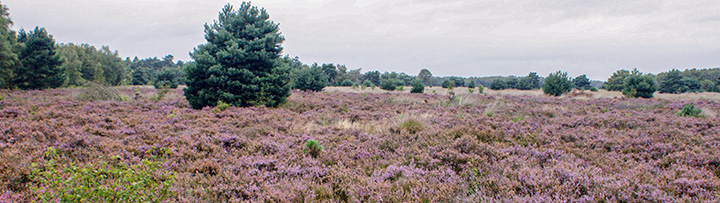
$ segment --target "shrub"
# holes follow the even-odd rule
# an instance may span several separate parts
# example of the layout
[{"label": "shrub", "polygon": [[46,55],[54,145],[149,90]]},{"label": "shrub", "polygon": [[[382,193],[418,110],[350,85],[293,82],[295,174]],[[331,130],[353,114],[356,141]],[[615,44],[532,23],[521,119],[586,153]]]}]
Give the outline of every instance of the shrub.
[{"label": "shrub", "polygon": [[213,24],[205,26],[205,38],[208,42],[198,46],[191,55],[195,62],[186,67],[187,85],[185,96],[192,108],[198,109],[215,104],[222,100],[232,105],[242,107],[262,105],[275,107],[285,102],[290,93],[290,69],[288,64],[283,63],[279,57],[282,51],[282,44],[284,38],[279,31],[279,25],[270,20],[269,15],[264,9],[260,9],[244,1],[241,6],[236,10],[229,4],[224,7]]},{"label": "shrub", "polygon": [[31,193],[36,201],[45,202],[155,202],[168,201],[176,195],[171,189],[175,179],[175,174],[167,171],[161,171],[162,167],[161,162],[145,159],[139,164],[128,166],[121,163],[112,163],[102,162],[98,164],[88,164],[82,167],[78,167],[73,164],[62,164],[58,162],[57,150],[49,148],[45,155],[50,159],[41,168],[36,162],[31,165],[31,178],[35,184],[30,186]]},{"label": "shrub", "polygon": [[341,86],[347,87],[351,86],[355,86],[351,80],[350,79],[346,79],[341,82]]},{"label": "shrub", "polygon": [[605,84],[603,84],[603,89],[605,89],[609,91],[622,91],[624,86],[624,84],[625,78],[631,73],[627,70],[618,70],[611,76]]},{"label": "shrub", "polygon": [[480,94],[484,93],[484,90],[486,88],[482,85],[478,85],[477,88],[478,93],[482,93]]},{"label": "shrub", "polygon": [[122,97],[120,95],[119,91],[112,87],[108,87],[92,82],[87,82],[84,86],[77,98],[82,101],[106,101],[111,100],[122,101]]},{"label": "shrub", "polygon": [[411,93],[424,93],[424,91],[425,87],[421,81],[415,81],[412,86]]},{"label": "shrub", "polygon": [[314,92],[320,91],[328,85],[328,76],[324,74],[322,68],[316,65],[311,66],[313,67],[304,67],[296,71],[296,76],[294,80],[294,88],[304,91],[316,91]]},{"label": "shrub", "polygon": [[320,145],[318,141],[310,139],[311,140],[307,140],[304,145],[305,145],[306,148],[304,150],[305,153],[309,153],[313,158],[317,158],[322,151],[323,151],[323,147]]},{"label": "shrub", "polygon": [[652,98],[654,93],[657,89],[657,83],[654,76],[647,74],[643,74],[636,69],[635,68],[625,79],[624,87],[622,91],[623,95],[630,98],[638,98],[636,97],[645,98]]},{"label": "shrub", "polygon": [[506,80],[502,78],[498,78],[498,79],[493,80],[490,85],[489,88],[493,90],[501,90],[509,88]]},{"label": "shrub", "polygon": [[382,79],[380,82],[380,88],[384,90],[391,91],[392,91],[396,90],[397,86],[397,82],[395,80],[391,79]]},{"label": "shrub", "polygon": [[160,89],[156,89],[156,95],[150,98],[151,101],[158,101],[162,100],[165,96],[170,90],[171,89],[166,88],[162,88]]},{"label": "shrub", "polygon": [[591,87],[590,90],[592,92],[598,92],[599,90],[595,87]]},{"label": "shrub", "polygon": [[558,71],[551,74],[547,77],[543,86],[543,90],[544,94],[555,96],[559,96],[568,92],[572,89],[572,83],[568,76],[567,72]]},{"label": "shrub", "polygon": [[443,82],[441,85],[443,88],[448,88],[446,89],[452,90],[455,86],[456,84],[454,80],[449,79],[444,81]]},{"label": "shrub", "polygon": [[218,101],[217,105],[215,107],[212,111],[212,113],[217,113],[222,112],[229,108],[231,105],[222,101]]},{"label": "shrub", "polygon": [[702,110],[698,109],[695,108],[694,103],[688,103],[683,106],[683,108],[676,114],[679,116],[686,117],[690,116],[695,117],[701,117]]},{"label": "shrub", "polygon": [[179,85],[181,81],[182,75],[182,71],[178,68],[164,67],[158,74],[154,82],[154,87],[157,89],[163,89],[165,88],[176,89]]},{"label": "shrub", "polygon": [[371,87],[373,84],[371,81],[367,80],[364,81],[362,86],[367,87]]}]

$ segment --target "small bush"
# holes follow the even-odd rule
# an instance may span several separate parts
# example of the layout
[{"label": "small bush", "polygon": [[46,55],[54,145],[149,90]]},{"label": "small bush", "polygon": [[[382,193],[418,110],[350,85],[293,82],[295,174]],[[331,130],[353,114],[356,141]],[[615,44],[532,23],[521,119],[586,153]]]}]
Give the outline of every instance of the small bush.
[{"label": "small bush", "polygon": [[412,86],[411,93],[420,93],[420,94],[424,93],[425,86],[420,82],[416,81],[417,82],[414,82]]},{"label": "small bush", "polygon": [[34,184],[30,186],[32,196],[39,202],[159,202],[171,200],[175,195],[171,189],[175,179],[174,173],[162,171],[162,163],[145,159],[140,164],[128,166],[121,163],[115,164],[104,162],[97,164],[88,164],[83,167],[79,167],[72,164],[59,164],[57,152],[54,148],[49,148],[45,155],[50,159],[41,168],[36,162],[31,165],[31,178]]},{"label": "small bush", "polygon": [[170,90],[171,89],[166,88],[163,88],[159,89],[155,89],[157,90],[156,95],[150,98],[151,101],[158,101],[162,100],[165,96]]},{"label": "small bush", "polygon": [[323,151],[323,147],[320,145],[318,141],[310,139],[311,140],[307,140],[304,145],[305,145],[306,148],[304,150],[305,153],[309,153],[313,158],[317,158],[322,151]]},{"label": "small bush", "polygon": [[231,105],[222,101],[218,101],[217,105],[215,107],[212,111],[212,113],[217,113],[222,112],[229,108]]},{"label": "small bush", "polygon": [[98,84],[99,83],[88,82],[77,97],[80,101],[106,101],[111,100],[122,101],[122,97],[120,95],[119,91],[112,87],[108,87]]},{"label": "small bush", "polygon": [[380,88],[384,90],[391,91],[392,91],[396,90],[397,86],[397,82],[395,80],[391,79],[382,79],[380,83]]},{"label": "small bush", "polygon": [[478,93],[483,94],[481,93],[485,93],[484,92],[485,87],[482,85],[478,85],[477,88]]},{"label": "small bush", "polygon": [[688,103],[683,106],[683,108],[677,114],[678,116],[687,117],[691,116],[694,117],[701,117],[702,110],[695,108],[694,103]]},{"label": "small bush", "polygon": [[599,90],[595,87],[591,87],[590,90],[592,92],[598,92]]},{"label": "small bush", "polygon": [[559,96],[563,94],[567,93],[571,90],[573,85],[566,71],[565,72],[558,71],[550,74],[545,80],[545,84],[543,86],[543,92],[548,95],[555,96]]}]

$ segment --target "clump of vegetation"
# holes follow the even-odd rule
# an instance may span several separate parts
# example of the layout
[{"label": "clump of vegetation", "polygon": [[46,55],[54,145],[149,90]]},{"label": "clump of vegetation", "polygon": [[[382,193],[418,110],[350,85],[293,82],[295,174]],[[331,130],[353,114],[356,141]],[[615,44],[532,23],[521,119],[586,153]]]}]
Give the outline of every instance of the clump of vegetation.
[{"label": "clump of vegetation", "polygon": [[566,71],[564,72],[559,71],[550,74],[546,79],[542,89],[545,94],[553,96],[559,96],[563,94],[567,93],[571,91],[573,85]]},{"label": "clump of vegetation", "polygon": [[162,167],[161,162],[146,159],[142,160],[140,164],[128,166],[121,163],[112,163],[102,162],[98,164],[90,164],[80,167],[73,164],[61,164],[58,160],[57,149],[49,148],[45,155],[50,159],[42,166],[34,162],[31,167],[31,178],[34,184],[29,187],[36,201],[45,202],[160,202],[169,200],[176,195],[171,189],[175,180],[175,174],[167,171],[161,171]]},{"label": "clump of vegetation", "polygon": [[387,91],[393,91],[397,89],[397,81],[396,81],[393,79],[382,79],[380,82],[380,88]]},{"label": "clump of vegetation", "polygon": [[212,111],[212,113],[217,113],[222,112],[229,108],[231,105],[222,101],[218,101],[216,106],[215,107]]},{"label": "clump of vegetation", "polygon": [[317,158],[319,155],[323,150],[323,148],[318,141],[312,139],[305,141],[305,147],[304,152],[310,154],[313,158]]},{"label": "clump of vegetation", "polygon": [[205,38],[207,42],[197,47],[191,55],[196,62],[186,67],[186,83],[185,96],[192,108],[198,109],[215,104],[220,100],[242,107],[262,105],[275,107],[285,102],[290,93],[291,87],[290,68],[285,64],[279,63],[284,39],[279,30],[279,25],[271,20],[266,10],[253,6],[248,2],[243,2],[241,6],[236,10],[229,4],[222,9],[216,22],[210,25],[205,26]]},{"label": "clump of vegetation", "polygon": [[316,91],[314,92],[320,91],[325,88],[328,84],[328,76],[324,74],[322,68],[316,64],[312,65],[314,66],[308,67],[304,67],[295,71],[294,88],[299,90],[306,91]]},{"label": "clump of vegetation", "polygon": [[406,131],[411,134],[414,134],[424,129],[423,125],[419,122],[413,119],[409,119],[400,124],[400,128],[405,130]]},{"label": "clump of vegetation", "polygon": [[478,93],[483,94],[481,93],[485,93],[484,92],[485,87],[482,85],[478,85],[477,88]]},{"label": "clump of vegetation", "polygon": [[415,81],[412,86],[411,93],[424,93],[425,86],[423,85],[421,81]]},{"label": "clump of vegetation", "polygon": [[629,75],[625,77],[624,87],[622,90],[623,95],[630,98],[652,98],[655,91],[657,91],[658,87],[655,77],[649,74],[644,74],[635,69]]},{"label": "clump of vegetation", "polygon": [[163,99],[170,90],[171,89],[165,88],[159,88],[161,89],[157,89],[156,95],[150,98],[151,101],[159,101]]},{"label": "clump of vegetation", "polygon": [[81,91],[77,98],[82,101],[105,101],[112,100],[121,101],[123,100],[119,93],[116,89],[112,87],[108,87],[92,82],[87,82],[84,87]]},{"label": "clump of vegetation", "polygon": [[688,103],[683,106],[683,108],[677,114],[678,116],[687,117],[691,117],[689,116],[696,117],[701,117],[702,110],[695,108],[695,107],[694,103]]}]

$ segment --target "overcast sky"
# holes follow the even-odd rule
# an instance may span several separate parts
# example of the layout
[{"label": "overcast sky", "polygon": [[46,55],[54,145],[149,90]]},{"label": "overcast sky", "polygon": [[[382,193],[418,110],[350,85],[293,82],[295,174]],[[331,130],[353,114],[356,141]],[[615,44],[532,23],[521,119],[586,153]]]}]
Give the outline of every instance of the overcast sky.
[{"label": "overcast sky", "polygon": [[[304,63],[334,63],[345,64],[351,69],[395,71],[416,75],[423,68],[427,68],[435,75],[481,76],[504,75],[525,75],[532,71],[544,76],[558,70],[567,71],[572,77],[586,73],[591,79],[604,80],[617,70],[637,68],[644,72],[656,73],[675,68],[720,68],[720,0],[602,0],[508,0],[496,1],[466,0],[258,0],[251,4],[267,9],[272,20],[280,24],[281,31],[285,37],[284,54],[299,56]],[[122,57],[161,57],[170,53],[180,60],[190,60],[189,52],[199,44],[205,43],[203,25],[217,19],[218,12],[227,2],[239,7],[240,1],[203,0],[2,0],[9,7],[15,30],[44,27],[61,43],[87,43],[97,46],[108,45],[119,52]]]}]

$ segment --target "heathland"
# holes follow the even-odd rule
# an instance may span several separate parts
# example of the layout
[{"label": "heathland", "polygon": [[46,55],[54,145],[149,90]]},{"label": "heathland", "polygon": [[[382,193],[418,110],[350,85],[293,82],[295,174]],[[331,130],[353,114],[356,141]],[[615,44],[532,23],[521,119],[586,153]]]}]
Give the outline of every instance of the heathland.
[{"label": "heathland", "polygon": [[[372,89],[327,87],[321,92],[293,91],[287,102],[276,108],[260,107],[243,108],[222,106],[197,110],[190,108],[180,89],[161,92],[148,86],[118,87],[118,100],[93,101],[87,88],[22,91],[3,90],[0,102],[0,202],[34,201],[46,192],[82,188],[82,184],[99,184],[98,188],[119,186],[114,191],[135,185],[139,181],[111,172],[126,170],[137,173],[147,186],[159,190],[137,190],[147,195],[162,190],[170,202],[496,202],[716,202],[720,193],[720,125],[716,114],[720,111],[720,94],[714,93],[669,95],[658,94],[652,99],[627,99],[617,92],[579,92],[560,97],[544,96],[541,91],[487,90],[482,94],[457,89],[455,98],[450,100],[445,89],[429,88],[422,94],[410,94],[407,90],[388,92]],[[683,117],[677,113],[690,103],[703,112],[696,116]],[[77,179],[88,175],[105,180],[84,183]],[[54,181],[46,174],[73,179]]]}]

